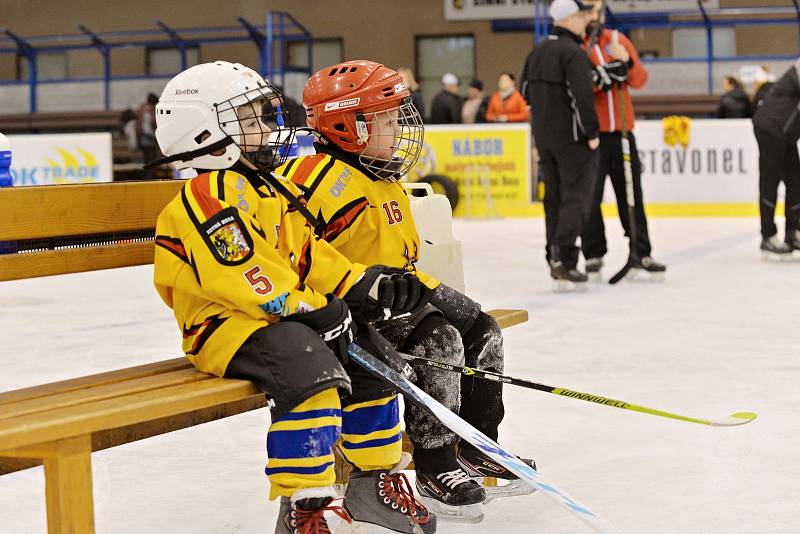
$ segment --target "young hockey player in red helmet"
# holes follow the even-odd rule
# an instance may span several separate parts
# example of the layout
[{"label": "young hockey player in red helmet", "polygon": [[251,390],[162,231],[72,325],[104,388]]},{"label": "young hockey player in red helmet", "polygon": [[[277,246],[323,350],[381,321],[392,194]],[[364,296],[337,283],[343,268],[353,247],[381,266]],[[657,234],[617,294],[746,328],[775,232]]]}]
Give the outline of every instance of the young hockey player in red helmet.
[{"label": "young hockey player in red helmet", "polygon": [[[221,61],[191,67],[167,83],[156,110],[156,135],[165,161],[197,169],[200,176],[190,180],[160,214],[156,229],[155,284],[162,299],[172,308],[182,334],[185,354],[198,369],[221,376],[251,380],[267,393],[272,417],[267,439],[270,497],[282,499],[275,533],[329,533],[325,512],[337,513],[347,526],[354,521],[375,524],[403,533],[435,532],[435,517],[416,501],[404,476],[397,394],[348,359],[348,346],[355,334],[369,351],[392,358],[379,336],[367,336],[369,319],[412,312],[427,304],[427,292],[416,278],[382,266],[368,267],[350,261],[313,233],[313,221],[296,186],[270,172],[284,160],[294,132],[280,115],[285,108],[280,92],[250,68]],[[356,466],[343,507],[335,506],[333,447],[341,435],[343,455]]]},{"label": "young hockey player in red helmet", "polygon": [[[317,154],[292,160],[276,171],[301,187],[309,209],[320,221],[319,234],[352,261],[384,264],[416,274],[433,293],[431,305],[408,317],[378,321],[375,327],[401,351],[449,362],[503,372],[502,334],[497,324],[476,302],[417,269],[419,239],[404,187],[396,181],[415,164],[422,146],[424,125],[410,98],[410,92],[397,72],[373,61],[348,61],[318,71],[306,83],[303,100],[309,126],[315,130]],[[416,406],[406,405],[407,429],[414,448],[418,492],[440,519],[475,522],[482,519],[481,503],[487,499],[486,490],[473,478],[490,476],[518,481],[516,477],[472,447]],[[420,366],[416,370],[419,386],[494,440],[498,438],[498,427],[504,415],[501,384]],[[502,494],[520,494],[530,492],[527,486],[513,482],[497,491]]]}]

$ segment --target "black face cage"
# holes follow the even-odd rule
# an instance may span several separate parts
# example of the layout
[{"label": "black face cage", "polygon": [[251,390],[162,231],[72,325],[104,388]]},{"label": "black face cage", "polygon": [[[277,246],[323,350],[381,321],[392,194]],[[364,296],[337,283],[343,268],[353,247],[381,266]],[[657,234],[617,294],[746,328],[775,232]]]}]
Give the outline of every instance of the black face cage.
[{"label": "black face cage", "polygon": [[[406,98],[399,107],[375,112],[367,112],[363,114],[364,121],[369,128],[369,139],[366,146],[376,148],[382,146],[392,146],[392,155],[386,159],[376,156],[367,156],[362,152],[359,156],[359,162],[378,177],[388,181],[395,181],[406,175],[417,162],[423,145],[424,127],[420,113],[412,103],[410,98]],[[374,122],[390,120],[390,113],[396,109],[398,113],[394,135],[391,131],[383,135],[392,135],[391,143],[380,143],[381,136],[375,134]]]},{"label": "black face cage", "polygon": [[292,150],[296,143],[295,134],[296,130],[291,112],[279,90],[271,84],[267,83],[231,98],[216,104],[218,122],[221,129],[230,136],[233,141],[250,161],[257,166],[272,170],[278,167],[297,154]]}]

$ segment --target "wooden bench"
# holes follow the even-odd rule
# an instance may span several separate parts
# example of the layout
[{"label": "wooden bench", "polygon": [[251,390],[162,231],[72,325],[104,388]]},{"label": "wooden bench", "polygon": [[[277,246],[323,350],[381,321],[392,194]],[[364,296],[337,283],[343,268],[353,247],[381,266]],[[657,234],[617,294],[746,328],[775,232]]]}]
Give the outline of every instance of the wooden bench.
[{"label": "wooden bench", "polygon": [[[198,371],[182,357],[8,392],[0,393],[0,475],[43,464],[45,473],[48,533],[94,533],[91,453],[266,406],[265,395],[249,381],[220,378]],[[153,262],[153,235],[157,215],[182,185],[180,181],[10,188],[0,190],[0,252],[0,281],[148,264]],[[527,321],[527,312],[520,310],[496,310],[491,312],[503,328]],[[347,467],[339,462],[336,473],[342,476]]]}]

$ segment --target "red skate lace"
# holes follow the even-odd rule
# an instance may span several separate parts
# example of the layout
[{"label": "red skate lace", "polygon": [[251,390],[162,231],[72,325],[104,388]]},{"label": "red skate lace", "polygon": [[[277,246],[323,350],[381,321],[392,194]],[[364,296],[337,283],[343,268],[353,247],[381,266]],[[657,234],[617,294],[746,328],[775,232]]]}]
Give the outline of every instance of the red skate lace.
[{"label": "red skate lace", "polygon": [[293,533],[302,534],[332,534],[326,521],[323,516],[325,511],[331,511],[347,522],[352,524],[352,520],[347,512],[343,507],[334,505],[330,505],[317,509],[307,510],[297,507],[292,510],[285,519],[287,525]]},{"label": "red skate lace", "polygon": [[382,489],[383,487],[384,503],[391,504],[394,509],[400,508],[401,512],[409,514],[413,522],[420,525],[425,524],[429,521],[430,516],[426,507],[416,499],[410,484],[405,474],[401,473],[382,473],[381,478],[385,480],[379,484]]}]

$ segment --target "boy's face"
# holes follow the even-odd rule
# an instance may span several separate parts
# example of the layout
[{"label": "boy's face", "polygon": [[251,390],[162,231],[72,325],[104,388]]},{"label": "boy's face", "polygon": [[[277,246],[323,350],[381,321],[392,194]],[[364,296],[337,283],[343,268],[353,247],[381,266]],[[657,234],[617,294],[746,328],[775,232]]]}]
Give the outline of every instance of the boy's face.
[{"label": "boy's face", "polygon": [[[270,127],[263,119],[262,106],[263,108],[266,100],[260,99],[237,108],[237,114],[239,121],[241,132],[238,143],[243,152],[256,152],[268,144],[269,135],[272,131]],[[267,108],[271,107],[268,103]]]},{"label": "boy's face", "polygon": [[400,135],[400,129],[397,123],[398,115],[398,110],[394,109],[389,111],[377,112],[370,124],[370,133],[367,147],[362,151],[362,155],[369,158],[384,160],[391,160],[396,148],[397,140]]}]

